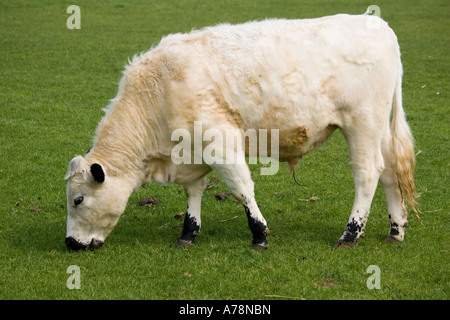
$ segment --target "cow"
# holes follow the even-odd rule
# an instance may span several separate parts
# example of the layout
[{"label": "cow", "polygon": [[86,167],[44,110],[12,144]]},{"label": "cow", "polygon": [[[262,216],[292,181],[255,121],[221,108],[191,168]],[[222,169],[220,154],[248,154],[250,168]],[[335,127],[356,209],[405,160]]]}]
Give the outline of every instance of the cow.
[{"label": "cow", "polygon": [[[193,244],[201,226],[201,202],[207,176],[212,170],[223,179],[236,199],[243,205],[252,235],[252,249],[268,249],[268,226],[255,200],[254,186],[246,159],[245,146],[218,146],[218,157],[231,154],[240,161],[229,163],[222,161],[173,163],[171,155],[176,142],[172,138],[172,133],[180,128],[192,134],[196,123],[201,123],[203,132],[213,128],[217,133],[236,128],[241,132],[251,129],[279,130],[279,160],[288,162],[292,169],[301,157],[326,141],[337,128],[341,131],[347,142],[355,189],[355,199],[345,228],[335,247],[352,247],[363,234],[376,188],[380,181],[386,197],[390,226],[387,242],[404,241],[408,206],[415,210],[417,205],[414,178],[415,155],[413,137],[402,106],[402,65],[397,37],[385,21],[376,16],[339,14],[313,19],[269,19],[236,25],[222,24],[193,31],[168,35],[148,51],[135,56],[126,66],[115,98],[111,100],[97,128],[92,148],[85,156],[77,156],[70,161],[67,173],[67,232],[65,240],[68,249],[98,249],[116,225],[132,193],[148,183],[183,185],[187,198],[187,210],[182,231],[175,244],[183,247]],[[216,142],[212,140],[202,142],[201,148]]]}]

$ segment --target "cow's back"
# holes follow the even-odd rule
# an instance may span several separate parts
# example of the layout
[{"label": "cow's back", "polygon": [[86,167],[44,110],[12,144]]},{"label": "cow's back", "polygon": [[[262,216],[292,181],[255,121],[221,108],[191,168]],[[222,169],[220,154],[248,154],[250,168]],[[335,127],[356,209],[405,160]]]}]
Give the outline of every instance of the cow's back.
[{"label": "cow's back", "polygon": [[229,125],[243,129],[280,129],[280,136],[296,140],[291,135],[300,132],[307,146],[292,152],[298,154],[308,150],[320,140],[328,138],[329,125],[340,126],[348,115],[365,104],[365,99],[371,99],[383,92],[386,96],[386,102],[392,96],[395,85],[396,75],[400,61],[396,36],[384,21],[374,16],[355,16],[343,14],[321,18],[298,20],[273,19],[236,25],[223,24],[183,34],[174,34],[163,38],[158,46],[139,57],[131,65],[131,69],[140,69],[140,76],[152,78],[145,83],[155,84],[159,89],[159,106],[152,106],[164,110],[171,130],[178,128],[192,128],[193,121],[202,121],[204,130]]},{"label": "cow's back", "polygon": [[188,93],[205,94],[209,91],[214,91],[234,108],[250,113],[287,108],[309,106],[324,92],[330,99],[339,99],[344,93],[339,83],[330,82],[346,82],[343,86],[347,90],[352,87],[356,72],[362,82],[364,76],[369,77],[380,68],[391,68],[390,63],[398,58],[399,51],[395,35],[383,20],[372,16],[338,15],[315,19],[295,20],[273,19],[236,25],[224,24],[185,34],[172,35],[163,39],[157,48],[177,57],[178,65],[186,76]]}]

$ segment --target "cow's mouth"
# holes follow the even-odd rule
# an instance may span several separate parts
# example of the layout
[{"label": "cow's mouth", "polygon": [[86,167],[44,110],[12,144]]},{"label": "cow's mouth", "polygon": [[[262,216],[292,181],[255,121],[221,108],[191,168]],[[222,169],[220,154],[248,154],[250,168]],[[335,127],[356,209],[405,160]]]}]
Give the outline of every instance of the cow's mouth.
[{"label": "cow's mouth", "polygon": [[74,238],[69,236],[65,238],[65,241],[67,248],[77,251],[80,250],[88,250],[88,249],[92,250],[100,248],[103,244],[103,241],[98,240],[94,238],[92,238],[91,242],[87,244],[80,242]]}]

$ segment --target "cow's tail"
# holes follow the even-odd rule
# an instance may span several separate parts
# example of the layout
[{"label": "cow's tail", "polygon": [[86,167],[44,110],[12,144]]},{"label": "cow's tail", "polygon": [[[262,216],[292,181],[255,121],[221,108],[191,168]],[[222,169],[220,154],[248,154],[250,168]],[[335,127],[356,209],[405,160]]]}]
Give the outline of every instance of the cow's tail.
[{"label": "cow's tail", "polygon": [[418,212],[416,199],[418,196],[415,189],[414,172],[415,164],[414,141],[409,125],[408,125],[402,104],[402,66],[400,62],[396,86],[393,99],[393,113],[391,125],[392,145],[391,143],[394,170],[396,174],[398,183],[403,199],[411,208],[415,213],[417,217],[421,220]]}]

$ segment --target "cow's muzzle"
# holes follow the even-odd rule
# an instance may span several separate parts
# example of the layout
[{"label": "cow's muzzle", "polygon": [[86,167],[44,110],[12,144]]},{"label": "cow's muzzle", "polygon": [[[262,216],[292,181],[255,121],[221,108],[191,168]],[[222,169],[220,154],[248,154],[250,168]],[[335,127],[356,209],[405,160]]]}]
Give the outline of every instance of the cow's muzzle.
[{"label": "cow's muzzle", "polygon": [[77,251],[78,250],[86,250],[90,249],[91,250],[100,248],[103,244],[103,241],[102,241],[92,238],[91,242],[87,244],[84,244],[78,241],[72,237],[66,237],[65,240],[66,245],[69,249]]}]

